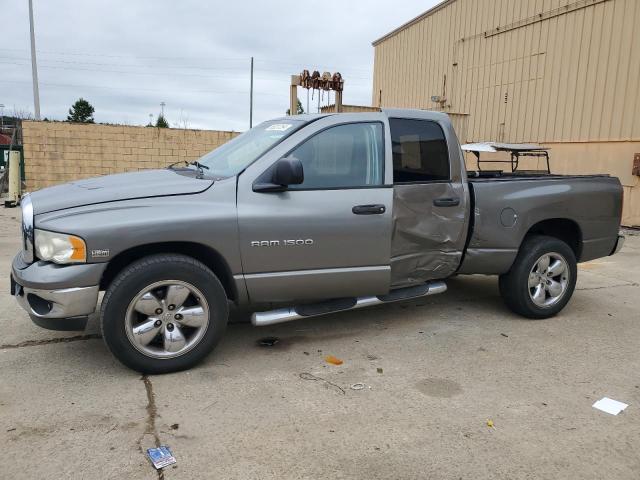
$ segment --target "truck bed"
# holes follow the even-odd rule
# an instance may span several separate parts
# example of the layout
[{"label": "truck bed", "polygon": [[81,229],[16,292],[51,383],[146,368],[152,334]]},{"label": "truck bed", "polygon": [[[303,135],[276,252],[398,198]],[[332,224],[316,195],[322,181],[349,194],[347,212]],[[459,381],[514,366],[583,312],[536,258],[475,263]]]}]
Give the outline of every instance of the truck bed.
[{"label": "truck bed", "polygon": [[568,238],[577,238],[574,247],[578,261],[585,261],[609,255],[616,244],[622,208],[622,196],[619,179],[606,175],[534,175],[503,173],[468,178],[471,203],[471,214],[467,245],[459,273],[501,274],[508,271],[516,256],[521,243],[528,233],[545,233],[545,229],[564,232]]},{"label": "truck bed", "polygon": [[470,183],[475,183],[497,181],[518,181],[572,179],[573,178],[594,178],[611,177],[607,174],[572,175],[570,175],[539,173],[529,173],[519,172],[514,173],[491,171],[484,172],[472,171],[467,171],[468,181]]}]

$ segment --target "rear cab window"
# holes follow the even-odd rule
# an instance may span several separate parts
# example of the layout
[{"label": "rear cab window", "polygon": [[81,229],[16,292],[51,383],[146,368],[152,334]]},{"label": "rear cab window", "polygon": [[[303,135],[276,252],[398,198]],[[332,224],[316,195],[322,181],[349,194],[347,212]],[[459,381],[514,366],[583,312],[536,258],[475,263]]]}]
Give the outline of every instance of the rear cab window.
[{"label": "rear cab window", "polygon": [[448,149],[444,133],[439,124],[433,121],[397,118],[389,118],[391,134],[393,161],[393,184],[421,183],[426,182],[441,182],[450,180],[450,169]]}]

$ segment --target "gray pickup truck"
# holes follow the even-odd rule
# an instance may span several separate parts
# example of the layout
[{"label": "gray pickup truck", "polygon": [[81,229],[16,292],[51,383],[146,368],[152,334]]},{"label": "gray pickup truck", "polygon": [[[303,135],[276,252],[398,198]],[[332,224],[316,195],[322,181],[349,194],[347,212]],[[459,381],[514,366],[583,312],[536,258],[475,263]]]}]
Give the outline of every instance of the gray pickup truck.
[{"label": "gray pickup truck", "polygon": [[460,274],[498,275],[501,294],[510,310],[529,318],[546,318],[557,314],[568,302],[576,285],[577,263],[617,253],[625,239],[619,233],[623,192],[618,178],[606,176],[519,175],[467,173],[461,149],[447,114],[424,111],[387,110],[377,113],[292,116],[265,122],[190,164],[82,180],[37,191],[21,199],[23,248],[12,263],[11,292],[37,325],[55,329],[81,329],[97,307],[100,291],[105,291],[100,308],[102,334],[108,347],[122,363],[140,372],[163,373],[191,367],[205,357],[224,335],[230,304],[253,309],[252,323],[265,325],[445,292],[445,278]]}]

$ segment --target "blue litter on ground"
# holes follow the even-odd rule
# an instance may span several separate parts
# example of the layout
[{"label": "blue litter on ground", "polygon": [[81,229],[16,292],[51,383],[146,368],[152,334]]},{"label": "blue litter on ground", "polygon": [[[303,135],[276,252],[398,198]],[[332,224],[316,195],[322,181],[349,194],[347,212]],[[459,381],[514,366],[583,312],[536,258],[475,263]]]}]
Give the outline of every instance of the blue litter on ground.
[{"label": "blue litter on ground", "polygon": [[153,465],[156,469],[160,469],[173,464],[177,462],[171,451],[168,446],[163,445],[157,448],[151,448],[147,449],[147,453],[149,458]]}]

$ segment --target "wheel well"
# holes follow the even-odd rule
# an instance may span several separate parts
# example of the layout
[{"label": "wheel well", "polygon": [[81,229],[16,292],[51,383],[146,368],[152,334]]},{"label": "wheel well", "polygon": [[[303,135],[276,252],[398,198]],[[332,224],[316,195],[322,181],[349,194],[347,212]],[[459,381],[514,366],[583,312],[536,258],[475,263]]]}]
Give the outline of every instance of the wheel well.
[{"label": "wheel well", "polygon": [[100,284],[100,290],[107,290],[109,286],[118,273],[128,265],[137,260],[150,255],[164,253],[179,253],[194,258],[203,263],[212,270],[222,284],[229,299],[233,301],[237,300],[237,294],[231,272],[225,260],[218,252],[211,248],[201,244],[192,242],[164,242],[139,246],[124,251],[115,256],[109,263],[102,276]]},{"label": "wheel well", "polygon": [[538,234],[545,235],[557,238],[568,244],[573,251],[578,261],[582,252],[582,233],[577,223],[568,219],[556,218],[554,219],[548,219],[537,223],[530,228],[525,236],[525,240],[528,236]]}]

